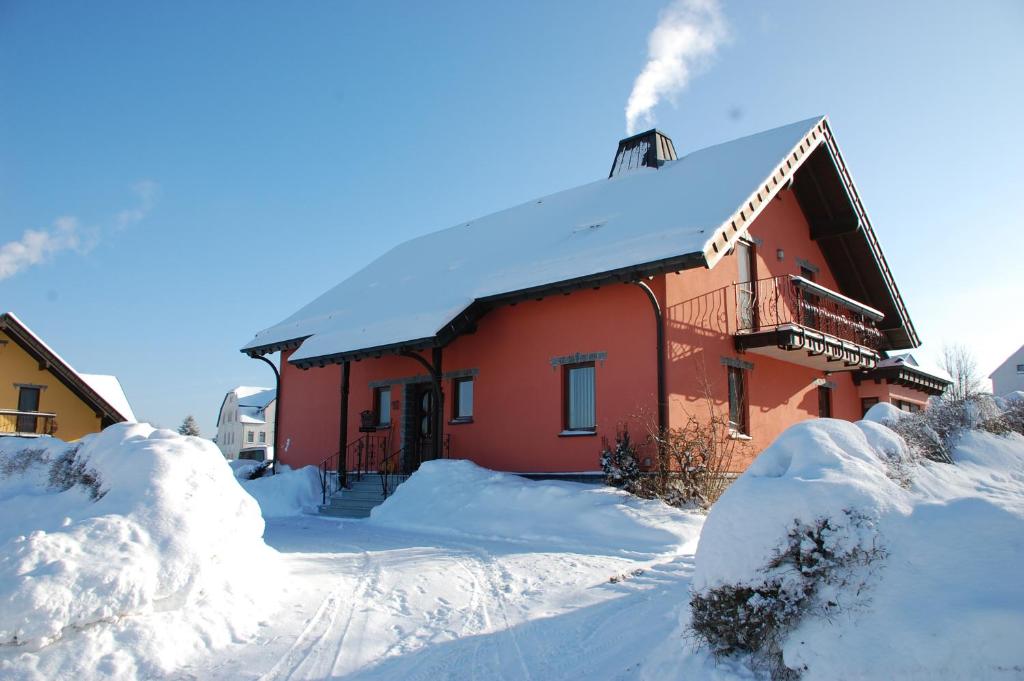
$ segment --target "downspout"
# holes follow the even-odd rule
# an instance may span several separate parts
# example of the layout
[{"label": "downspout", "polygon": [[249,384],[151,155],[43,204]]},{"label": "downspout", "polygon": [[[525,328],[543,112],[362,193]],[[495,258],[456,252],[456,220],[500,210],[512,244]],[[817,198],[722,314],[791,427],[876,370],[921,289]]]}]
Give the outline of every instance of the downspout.
[{"label": "downspout", "polygon": [[435,373],[434,385],[435,399],[435,435],[433,446],[433,455],[435,460],[440,459],[443,448],[442,444],[444,419],[444,399],[441,383],[443,376],[442,362],[443,356],[443,348],[439,346],[433,349],[432,356]]},{"label": "downspout", "polygon": [[280,420],[282,400],[281,387],[281,378],[280,373],[276,365],[261,354],[253,357],[262,361],[269,365],[274,372],[275,378],[275,400],[276,404],[275,409],[274,434],[274,455],[272,463],[272,473],[276,476],[278,459],[281,453],[279,446],[280,436]]},{"label": "downspout", "polygon": [[668,423],[668,404],[666,386],[666,373],[665,359],[666,355],[664,325],[663,320],[663,312],[655,294],[648,284],[642,281],[634,281],[633,284],[641,288],[647,296],[651,304],[655,319],[656,329],[657,375],[658,420],[659,438],[659,451],[662,447],[661,439],[666,432]]}]

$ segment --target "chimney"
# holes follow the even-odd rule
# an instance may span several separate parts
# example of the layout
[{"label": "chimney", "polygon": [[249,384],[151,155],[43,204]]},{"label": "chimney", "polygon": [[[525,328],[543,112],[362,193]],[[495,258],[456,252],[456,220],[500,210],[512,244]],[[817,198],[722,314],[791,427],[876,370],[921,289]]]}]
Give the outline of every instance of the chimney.
[{"label": "chimney", "polygon": [[616,176],[634,168],[645,167],[658,168],[667,161],[675,161],[677,157],[672,140],[663,133],[654,129],[623,139],[619,142],[613,165],[609,174],[609,178]]}]

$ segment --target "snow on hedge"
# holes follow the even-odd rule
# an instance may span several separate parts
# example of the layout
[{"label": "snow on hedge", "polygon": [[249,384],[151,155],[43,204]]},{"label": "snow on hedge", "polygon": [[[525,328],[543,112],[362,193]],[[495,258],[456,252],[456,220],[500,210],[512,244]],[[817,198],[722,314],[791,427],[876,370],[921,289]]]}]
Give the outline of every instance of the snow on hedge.
[{"label": "snow on hedge", "polygon": [[295,515],[314,511],[323,500],[319,472],[316,466],[308,466],[295,470],[285,465],[279,465],[277,474],[269,475],[252,480],[239,480],[242,486],[259,504],[263,517],[268,518]]},{"label": "snow on hedge", "polygon": [[427,461],[381,505],[372,510],[370,522],[395,528],[476,538],[545,544],[560,550],[584,549],[616,555],[676,553],[692,547],[700,530],[702,516],[669,507],[661,502],[641,499],[608,487],[557,481],[532,481],[516,475],[491,471],[464,460]]},{"label": "snow on hedge", "polygon": [[[786,430],[725,493],[708,515],[697,551],[693,588],[696,619],[701,598],[704,606],[722,594],[741,596],[733,606],[747,617],[761,617],[766,584],[782,585],[782,593],[806,593],[790,587],[814,573],[823,588],[798,607],[807,612],[779,645],[787,668],[802,670],[802,679],[1012,678],[1024,668],[1024,651],[1020,637],[1024,624],[1024,472],[1024,436],[970,430],[957,437],[953,450],[954,465],[909,458],[908,446],[884,424],[901,416],[877,407],[858,424],[824,418],[801,423]],[[799,568],[779,556],[788,550],[808,561]],[[807,528],[821,527],[822,519],[829,521],[816,546]],[[744,601],[751,587],[758,595]],[[793,528],[800,528],[793,546]]]},{"label": "snow on hedge", "polygon": [[54,439],[0,438],[0,596],[0,676],[7,678],[136,678],[162,675],[198,651],[217,647],[252,634],[267,603],[265,591],[253,580],[274,574],[277,556],[262,540],[264,525],[257,503],[240,488],[213,443],[140,424],[119,424],[70,444]]}]

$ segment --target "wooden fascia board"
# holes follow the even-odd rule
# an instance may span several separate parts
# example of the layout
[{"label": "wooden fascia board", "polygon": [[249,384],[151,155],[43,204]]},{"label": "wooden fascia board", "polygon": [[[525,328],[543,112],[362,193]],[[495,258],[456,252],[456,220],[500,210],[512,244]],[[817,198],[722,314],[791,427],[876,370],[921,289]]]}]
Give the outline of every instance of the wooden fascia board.
[{"label": "wooden fascia board", "polygon": [[760,214],[772,199],[792,181],[796,172],[816,148],[825,142],[827,126],[825,117],[819,120],[772,171],[762,184],[758,186],[726,221],[716,229],[705,245],[703,252],[708,268],[713,268],[735,245],[740,238],[745,235],[750,225]]}]

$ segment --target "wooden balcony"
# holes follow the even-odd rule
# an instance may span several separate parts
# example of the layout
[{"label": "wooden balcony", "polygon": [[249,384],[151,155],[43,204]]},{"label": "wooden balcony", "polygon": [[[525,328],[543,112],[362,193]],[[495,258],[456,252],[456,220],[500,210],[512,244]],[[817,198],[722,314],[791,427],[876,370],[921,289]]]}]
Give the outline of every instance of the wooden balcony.
[{"label": "wooden balcony", "polygon": [[28,437],[36,437],[46,435],[52,435],[57,432],[56,413],[22,411],[6,409],[0,409],[0,436],[9,435]]},{"label": "wooden balcony", "polygon": [[881,312],[800,276],[784,275],[734,285],[736,306],[736,323],[735,340],[737,349],[763,355],[825,371],[869,369],[875,366],[880,356],[878,351],[884,338],[877,325],[884,317]]}]

